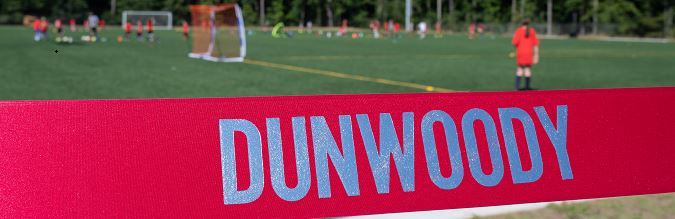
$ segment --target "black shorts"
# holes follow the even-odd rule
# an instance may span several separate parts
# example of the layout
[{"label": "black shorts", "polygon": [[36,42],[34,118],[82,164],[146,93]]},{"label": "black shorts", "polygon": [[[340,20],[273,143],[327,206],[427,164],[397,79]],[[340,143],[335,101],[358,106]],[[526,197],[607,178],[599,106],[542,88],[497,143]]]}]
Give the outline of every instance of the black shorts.
[{"label": "black shorts", "polygon": [[152,34],[154,32],[152,30],[148,30],[148,34]]},{"label": "black shorts", "polygon": [[57,28],[57,33],[61,34],[62,32],[63,34],[63,28]]},{"label": "black shorts", "polygon": [[95,33],[97,32],[97,28],[95,27],[91,27],[91,31]]}]

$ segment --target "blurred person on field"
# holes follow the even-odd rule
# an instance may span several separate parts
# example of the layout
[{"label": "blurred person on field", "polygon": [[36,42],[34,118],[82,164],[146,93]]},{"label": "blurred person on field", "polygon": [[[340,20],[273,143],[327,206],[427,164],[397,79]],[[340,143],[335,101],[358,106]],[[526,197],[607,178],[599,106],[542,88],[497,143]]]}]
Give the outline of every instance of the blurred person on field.
[{"label": "blurred person on field", "polygon": [[394,22],[391,18],[390,20],[388,20],[387,24],[387,28],[385,28],[385,31],[388,33],[386,34],[390,37],[393,36],[394,26]]},{"label": "blurred person on field", "polygon": [[47,19],[43,16],[40,20],[40,25],[41,39],[47,37],[47,32],[49,27],[49,23]]},{"label": "blurred person on field", "polygon": [[437,21],[434,26],[435,30],[435,37],[438,38],[442,37],[442,25],[440,21]]},{"label": "blurred person on field", "polygon": [[96,39],[98,36],[98,28],[99,20],[98,16],[93,13],[94,12],[89,12],[88,15],[87,22],[89,26],[89,36],[91,40],[89,41],[96,41]]},{"label": "blurred person on field", "polygon": [[396,38],[399,38],[400,37],[399,34],[401,26],[400,23],[396,22],[395,24],[394,22],[393,30]]},{"label": "blurred person on field", "polygon": [[139,20],[141,19],[137,20],[136,25],[136,31],[137,41],[142,41],[143,37],[142,39],[143,31],[143,24],[141,20]]},{"label": "blurred person on field", "polygon": [[75,19],[71,18],[69,21],[69,27],[71,32],[75,32],[76,30],[76,23]]},{"label": "blurred person on field", "polygon": [[55,19],[54,24],[54,28],[55,26],[58,36],[58,37],[62,37],[64,36],[63,25],[61,19]]},{"label": "blurred person on field", "polygon": [[342,22],[341,27],[338,29],[337,36],[341,36],[345,35],[348,29],[348,23],[347,19],[343,19]]},{"label": "blurred person on field", "polygon": [[147,24],[148,41],[150,42],[154,42],[154,18],[151,18],[147,20]]},{"label": "blurred person on field", "polygon": [[131,35],[132,27],[132,26],[131,22],[127,21],[124,26],[125,38],[127,40],[129,40]]},{"label": "blurred person on field", "polygon": [[41,24],[41,20],[39,19],[35,19],[32,24],[32,27],[34,31],[34,41],[40,41],[42,37]]},{"label": "blurred person on field", "polygon": [[468,37],[469,39],[473,39],[475,38],[476,28],[476,22],[474,21],[472,22],[471,22],[468,28]]},{"label": "blurred person on field", "polygon": [[[532,74],[531,67],[539,62],[539,42],[534,28],[530,27],[530,20],[526,18],[523,21],[521,25],[515,32],[512,39],[512,43],[516,50],[516,60],[517,68],[515,82],[515,86],[516,90],[531,90],[530,82]],[[525,83],[525,87],[521,88],[520,83],[522,77],[524,77]]]},{"label": "blurred person on field", "polygon": [[380,27],[380,22],[377,20],[372,20],[369,26],[373,33],[373,35],[375,39],[379,39],[380,37],[379,29]]},{"label": "blurred person on field", "polygon": [[103,30],[104,29],[106,24],[105,20],[101,19],[100,19],[98,23],[98,27],[99,31]]},{"label": "blurred person on field", "polygon": [[424,21],[420,21],[422,22],[419,22],[417,26],[418,26],[418,32],[420,39],[424,39],[426,37],[427,31],[427,23]]},{"label": "blurred person on field", "polygon": [[476,27],[476,30],[478,34],[482,35],[484,32],[486,27],[484,23],[483,22],[479,22]]},{"label": "blurred person on field", "polygon": [[183,20],[182,23],[182,33],[185,40],[188,40],[189,38],[189,26],[187,21],[185,20]]}]

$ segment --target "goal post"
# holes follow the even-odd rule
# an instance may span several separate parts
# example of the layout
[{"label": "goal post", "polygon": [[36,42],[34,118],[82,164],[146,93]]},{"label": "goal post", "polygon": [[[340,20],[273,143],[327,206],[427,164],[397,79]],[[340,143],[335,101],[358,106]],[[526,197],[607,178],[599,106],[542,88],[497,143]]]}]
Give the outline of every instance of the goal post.
[{"label": "goal post", "polygon": [[122,12],[122,20],[121,24],[123,29],[126,23],[129,22],[134,26],[139,19],[144,25],[149,19],[154,19],[153,25],[155,29],[160,30],[171,30],[173,27],[173,19],[172,12],[168,11],[141,11],[127,10]]},{"label": "goal post", "polygon": [[192,50],[188,56],[192,58],[198,58],[211,61],[228,62],[243,62],[246,52],[246,45],[245,30],[242,12],[237,4],[229,3],[214,5],[190,5],[192,29]]}]

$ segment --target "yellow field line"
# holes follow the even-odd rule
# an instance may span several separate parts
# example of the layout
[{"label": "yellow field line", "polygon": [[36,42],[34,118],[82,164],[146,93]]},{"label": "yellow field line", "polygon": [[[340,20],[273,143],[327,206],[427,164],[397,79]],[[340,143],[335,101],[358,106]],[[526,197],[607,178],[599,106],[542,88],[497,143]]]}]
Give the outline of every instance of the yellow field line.
[{"label": "yellow field line", "polygon": [[[361,55],[345,56],[337,55],[335,56],[289,56],[283,57],[284,59],[297,60],[337,60],[368,59],[385,59],[395,57],[400,57],[403,55],[371,55],[365,56]],[[404,56],[409,59],[411,58],[426,59],[432,58],[443,59],[454,59],[473,58],[476,56],[472,55],[445,55],[423,54],[416,55],[410,55]]]},{"label": "yellow field line", "polygon": [[325,76],[346,79],[356,80],[382,84],[396,86],[418,89],[426,91],[445,92],[453,92],[454,90],[426,85],[408,82],[398,81],[386,79],[357,75],[343,73],[332,71],[322,70],[282,64],[268,62],[248,59],[245,59],[244,63],[266,67],[287,70],[292,71],[312,74]]}]

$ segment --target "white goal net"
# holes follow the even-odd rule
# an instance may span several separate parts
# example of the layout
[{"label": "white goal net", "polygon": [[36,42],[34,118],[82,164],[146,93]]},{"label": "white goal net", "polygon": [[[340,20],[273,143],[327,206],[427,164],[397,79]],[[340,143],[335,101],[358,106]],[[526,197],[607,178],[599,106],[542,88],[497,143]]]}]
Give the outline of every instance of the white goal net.
[{"label": "white goal net", "polygon": [[126,23],[129,22],[133,25],[136,25],[137,21],[141,21],[145,25],[149,19],[154,19],[154,22],[153,22],[155,29],[162,30],[169,30],[173,28],[172,13],[169,11],[123,11],[122,16],[122,20],[121,24],[123,29]]},{"label": "white goal net", "polygon": [[187,55],[192,58],[198,58],[211,61],[224,62],[243,62],[246,54],[246,41],[243,17],[241,10],[236,3],[224,3],[215,5],[191,5],[190,8],[192,21],[191,34],[192,41],[191,52]]}]

